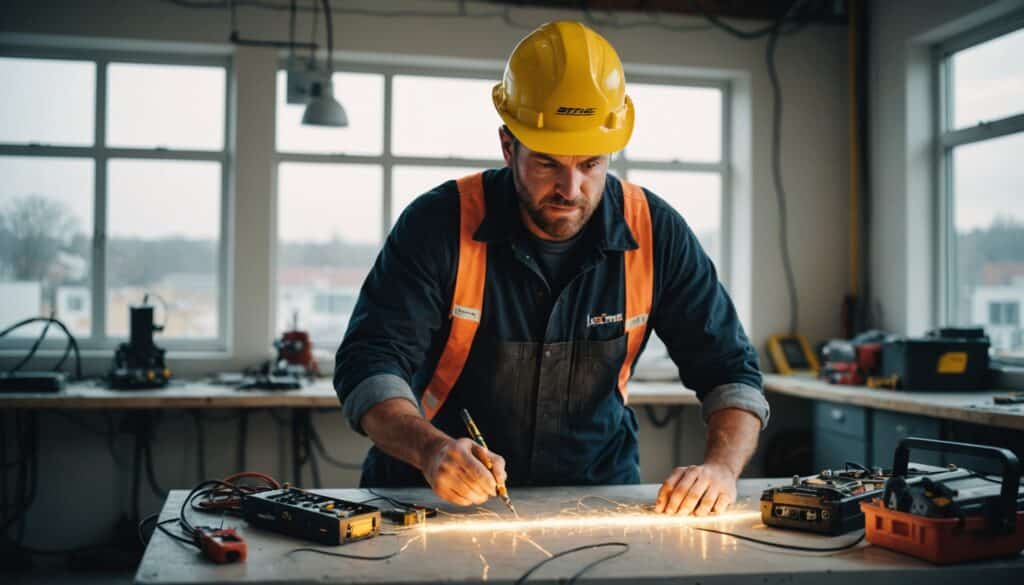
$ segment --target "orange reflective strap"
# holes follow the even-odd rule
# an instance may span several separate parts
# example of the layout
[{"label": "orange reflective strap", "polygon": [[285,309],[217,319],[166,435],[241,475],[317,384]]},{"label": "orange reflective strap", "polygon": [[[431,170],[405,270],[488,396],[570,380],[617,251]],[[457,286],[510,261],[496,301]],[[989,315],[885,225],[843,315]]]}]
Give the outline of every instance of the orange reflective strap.
[{"label": "orange reflective strap", "polygon": [[459,250],[456,281],[450,316],[452,320],[449,336],[435,370],[420,402],[427,419],[432,419],[441,407],[464,369],[482,314],[486,270],[487,248],[485,243],[474,240],[474,235],[485,215],[485,203],[482,172],[458,179],[460,217]]},{"label": "orange reflective strap", "polygon": [[619,374],[618,387],[624,403],[628,402],[627,382],[631,374],[632,366],[638,355],[644,338],[653,301],[653,285],[654,271],[652,223],[647,199],[642,188],[622,180],[625,219],[639,247],[624,252],[625,286],[626,301],[625,328],[627,339],[627,353]]}]

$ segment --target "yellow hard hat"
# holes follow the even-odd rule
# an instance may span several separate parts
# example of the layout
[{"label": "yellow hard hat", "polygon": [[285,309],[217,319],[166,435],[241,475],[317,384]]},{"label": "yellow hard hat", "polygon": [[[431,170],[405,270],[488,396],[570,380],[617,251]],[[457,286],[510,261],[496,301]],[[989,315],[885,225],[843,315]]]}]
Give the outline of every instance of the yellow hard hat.
[{"label": "yellow hard hat", "polygon": [[622,149],[630,139],[634,124],[634,105],[625,91],[624,71],[617,52],[605,38],[578,22],[559,21],[542,25],[519,42],[508,59],[502,82],[493,87],[492,96],[495,108],[514,136],[532,150],[555,155],[594,155],[611,153]]}]

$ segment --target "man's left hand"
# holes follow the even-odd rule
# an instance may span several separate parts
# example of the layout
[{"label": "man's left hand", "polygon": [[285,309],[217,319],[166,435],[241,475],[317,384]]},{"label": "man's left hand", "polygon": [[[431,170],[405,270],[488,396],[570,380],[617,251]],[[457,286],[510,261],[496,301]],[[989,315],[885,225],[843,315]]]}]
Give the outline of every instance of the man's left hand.
[{"label": "man's left hand", "polygon": [[667,514],[704,516],[723,512],[736,500],[736,474],[725,464],[710,462],[699,465],[675,468],[660,488],[655,505],[655,512]]}]

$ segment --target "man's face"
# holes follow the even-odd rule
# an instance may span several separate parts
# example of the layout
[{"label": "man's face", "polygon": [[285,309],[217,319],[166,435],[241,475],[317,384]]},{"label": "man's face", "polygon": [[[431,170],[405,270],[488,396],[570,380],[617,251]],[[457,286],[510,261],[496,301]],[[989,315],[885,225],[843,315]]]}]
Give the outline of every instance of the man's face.
[{"label": "man's face", "polygon": [[567,240],[578,234],[586,224],[601,201],[609,164],[609,155],[587,156],[552,155],[531,151],[502,128],[500,135],[504,159],[512,171],[524,223],[535,236],[547,240]]}]

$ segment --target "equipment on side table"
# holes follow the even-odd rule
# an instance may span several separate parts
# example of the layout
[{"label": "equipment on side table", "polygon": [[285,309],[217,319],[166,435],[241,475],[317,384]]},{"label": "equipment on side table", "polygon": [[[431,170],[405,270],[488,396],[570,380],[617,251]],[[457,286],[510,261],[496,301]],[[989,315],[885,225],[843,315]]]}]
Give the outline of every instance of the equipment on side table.
[{"label": "equipment on side table", "polygon": [[786,375],[803,372],[808,372],[817,375],[819,368],[819,363],[805,337],[797,334],[789,335],[773,335],[768,338],[767,345],[769,359],[774,368],[779,374]]},{"label": "equipment on side table", "polygon": [[823,366],[820,373],[822,378],[833,384],[848,385],[861,385],[872,379],[877,370],[881,353],[881,343],[885,336],[884,332],[874,330],[868,331],[848,340],[835,339],[827,342],[822,346],[821,351]]},{"label": "equipment on side table", "polygon": [[271,375],[282,375],[291,374],[301,377],[305,376],[314,377],[319,375],[318,365],[313,355],[313,347],[309,333],[298,328],[298,312],[293,314],[292,329],[285,331],[280,338],[274,341],[273,345],[278,353]]},{"label": "equipment on side table", "polygon": [[[895,451],[893,475],[886,483],[882,497],[859,503],[865,515],[866,538],[869,543],[899,551],[940,565],[992,557],[1017,555],[1024,547],[1024,492],[1020,485],[1020,469],[1017,457],[1010,450],[988,446],[905,437]],[[999,461],[1002,467],[1001,479],[961,468],[923,477],[911,477],[907,475],[910,448],[982,457]]]},{"label": "equipment on side table", "polygon": [[898,376],[899,388],[906,390],[974,390],[986,388],[988,381],[990,341],[982,328],[970,328],[962,329],[946,328],[928,332],[923,338],[890,338],[883,343],[882,356],[879,372],[881,376]]},{"label": "equipment on side table", "polygon": [[[884,484],[892,475],[879,468],[870,469],[860,465],[848,462],[842,470],[824,470],[819,474],[803,478],[795,475],[791,485],[769,488],[762,493],[760,503],[762,521],[769,526],[807,531],[830,535],[838,535],[864,528],[864,516],[859,507],[859,502],[882,494]],[[941,468],[916,464],[913,473],[920,474],[941,472]]]},{"label": "equipment on side table", "polygon": [[245,390],[289,390],[302,388],[302,379],[317,377],[320,373],[317,362],[313,356],[313,348],[309,333],[298,329],[298,313],[293,314],[292,329],[284,332],[279,339],[274,340],[273,345],[278,354],[274,360],[264,362],[257,373],[239,385],[236,389]]},{"label": "equipment on side table", "polygon": [[376,536],[380,533],[381,513],[376,507],[322,495],[286,485],[281,489],[250,494],[243,497],[241,503],[241,513],[250,525],[329,545],[339,545]]},{"label": "equipment on side table", "polygon": [[171,372],[165,361],[165,350],[155,345],[153,341],[153,332],[163,331],[164,325],[154,325],[154,307],[147,304],[148,294],[141,305],[130,306],[130,335],[129,342],[120,344],[116,350],[112,367],[109,374],[109,386],[114,389],[143,389],[165,387],[171,378]]}]

